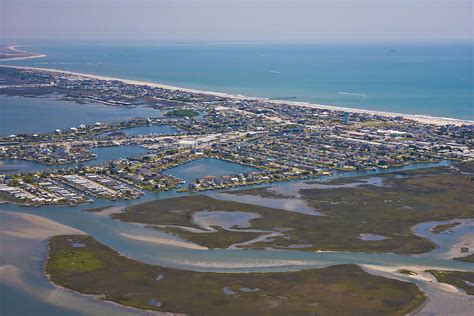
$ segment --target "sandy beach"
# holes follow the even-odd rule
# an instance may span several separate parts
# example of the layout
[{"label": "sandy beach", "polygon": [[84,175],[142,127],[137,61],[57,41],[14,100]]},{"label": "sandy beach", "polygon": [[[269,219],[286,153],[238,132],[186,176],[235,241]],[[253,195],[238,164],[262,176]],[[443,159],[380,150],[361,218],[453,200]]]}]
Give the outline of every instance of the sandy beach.
[{"label": "sandy beach", "polygon": [[[447,255],[448,258],[464,257],[474,253],[474,232],[471,232],[466,234],[462,236],[460,241],[452,246],[450,250]],[[467,248],[467,251],[463,252],[463,248]]]},{"label": "sandy beach", "polygon": [[[332,111],[343,111],[351,113],[362,113],[374,115],[378,115],[392,117],[400,117],[426,124],[441,125],[445,125],[449,124],[456,125],[467,125],[474,124],[474,121],[451,118],[440,117],[436,117],[424,115],[408,114],[389,112],[378,111],[330,105],[317,104],[305,102],[286,101],[267,99],[269,98],[250,97],[210,91],[186,88],[151,82],[125,79],[121,78],[105,76],[47,68],[6,65],[0,65],[0,67],[4,67],[27,70],[38,71],[43,71],[68,75],[78,77],[78,79],[84,78],[111,81],[119,81],[127,84],[152,87],[170,90],[176,90],[228,98],[238,100],[258,100],[276,104],[286,104],[294,106],[307,107]],[[47,57],[43,54],[33,54],[32,56],[4,59],[2,60],[14,60],[36,58]],[[24,53],[28,52],[16,49],[20,45],[14,45],[9,48]]]},{"label": "sandy beach", "polygon": [[[408,279],[416,284],[424,292],[428,299],[421,307],[409,314],[410,315],[426,316],[439,315],[449,315],[456,316],[467,315],[472,315],[472,310],[474,310],[474,298],[471,296],[451,285],[438,282],[432,274],[424,271],[427,269],[433,269],[433,267],[413,266],[394,266],[362,265],[362,268],[366,271],[373,274],[404,281]],[[418,274],[411,276],[402,275],[397,271],[401,269],[407,269]]]},{"label": "sandy beach", "polygon": [[190,242],[186,242],[182,241],[156,237],[154,236],[149,236],[137,235],[125,233],[120,233],[120,235],[130,239],[158,244],[163,245],[168,245],[170,246],[184,248],[198,250],[207,250],[208,248]]},{"label": "sandy beach", "polygon": [[27,45],[10,45],[12,46],[8,46],[8,49],[12,51],[20,53],[29,54],[28,56],[15,57],[11,57],[2,59],[0,59],[0,62],[3,61],[24,60],[26,59],[41,58],[46,57],[46,55],[45,54],[33,53],[26,51],[18,49],[17,47],[24,46],[29,46]]},{"label": "sandy beach", "polygon": [[[427,282],[435,283],[438,288],[446,291],[456,293],[461,292],[459,289],[452,285],[445,283],[439,283],[436,279],[431,273],[425,272],[425,270],[436,269],[435,267],[411,266],[384,266],[364,264],[365,265],[360,265],[368,271],[375,271],[387,273],[408,277],[412,279]],[[404,269],[412,271],[416,273],[416,275],[405,276],[397,271]],[[437,268],[440,270],[444,270],[444,268]]]},{"label": "sandy beach", "polygon": [[10,215],[16,217],[16,221],[11,223],[8,225],[0,225],[0,234],[15,237],[38,240],[45,239],[57,235],[80,234],[84,234],[82,231],[69,227],[40,216],[29,214],[21,213],[5,212]]}]

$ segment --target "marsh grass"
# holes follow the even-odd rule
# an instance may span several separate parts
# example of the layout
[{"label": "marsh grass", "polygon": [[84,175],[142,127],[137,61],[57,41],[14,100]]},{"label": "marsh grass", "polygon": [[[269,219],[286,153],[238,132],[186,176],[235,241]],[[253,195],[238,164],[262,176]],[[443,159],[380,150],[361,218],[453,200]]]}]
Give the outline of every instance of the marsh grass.
[{"label": "marsh grass", "polygon": [[[183,313],[194,315],[369,315],[401,315],[414,309],[425,300],[424,294],[413,284],[369,274],[355,265],[340,265],[319,269],[294,272],[268,273],[219,273],[186,271],[150,265],[133,260],[123,256],[88,236],[56,236],[49,241],[50,256],[45,269],[54,283],[82,293],[96,295],[106,300],[143,309]],[[71,237],[87,246],[78,251],[73,248],[69,240]],[[83,260],[89,261],[88,270],[76,268],[76,263]],[[235,295],[225,295],[224,288],[232,290]],[[242,291],[241,288],[259,289],[259,291]],[[150,304],[150,300],[161,302],[160,306]],[[92,264],[96,259],[101,265]]]}]

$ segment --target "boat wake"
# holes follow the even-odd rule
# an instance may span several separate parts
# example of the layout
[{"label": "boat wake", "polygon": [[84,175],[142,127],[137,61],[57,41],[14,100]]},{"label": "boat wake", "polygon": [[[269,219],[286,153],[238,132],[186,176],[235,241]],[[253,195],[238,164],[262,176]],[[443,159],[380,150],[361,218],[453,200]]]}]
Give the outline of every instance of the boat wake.
[{"label": "boat wake", "polygon": [[368,97],[366,94],[358,93],[354,93],[350,92],[338,91],[340,92],[336,92],[341,95],[356,96],[365,98]]}]

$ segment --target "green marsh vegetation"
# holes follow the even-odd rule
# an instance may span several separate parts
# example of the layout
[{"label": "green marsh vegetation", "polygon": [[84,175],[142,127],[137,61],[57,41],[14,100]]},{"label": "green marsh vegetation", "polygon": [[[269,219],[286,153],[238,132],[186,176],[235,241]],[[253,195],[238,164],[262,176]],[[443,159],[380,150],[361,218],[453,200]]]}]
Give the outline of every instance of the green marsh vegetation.
[{"label": "green marsh vegetation", "polygon": [[456,260],[466,261],[470,262],[474,262],[474,254],[471,254],[466,256],[460,257],[453,258]]},{"label": "green marsh vegetation", "polygon": [[[368,274],[356,265],[340,265],[319,269],[294,272],[268,273],[220,273],[187,271],[150,265],[133,260],[123,256],[88,236],[56,236],[49,241],[49,259],[45,268],[52,282],[70,289],[86,294],[96,295],[102,299],[125,305],[143,309],[200,315],[315,315],[402,315],[419,306],[425,299],[424,294],[413,284]],[[85,246],[75,249],[71,242],[71,238]],[[89,263],[83,265],[83,260]]]},{"label": "green marsh vegetation", "polygon": [[169,117],[194,117],[199,115],[199,112],[196,111],[191,109],[176,109],[174,110],[168,111],[165,115]]},{"label": "green marsh vegetation", "polygon": [[455,223],[441,224],[436,226],[431,229],[431,232],[437,234],[444,232],[456,227],[457,226],[461,224],[458,222],[453,222]]},{"label": "green marsh vegetation", "polygon": [[[260,206],[214,199],[204,195],[189,196],[153,201],[128,207],[123,213],[111,215],[116,219],[155,225],[175,225],[197,227],[193,222],[193,213],[201,211],[257,212],[262,217],[251,220],[252,228],[267,231],[284,231],[283,235],[275,237],[269,242],[262,242],[246,245],[245,248],[262,248],[267,247],[286,248],[291,245],[307,245],[303,250],[313,251],[318,250],[376,252],[388,252],[408,254],[424,253],[433,250],[436,246],[430,240],[413,234],[412,228],[421,222],[450,220],[456,218],[470,218],[474,216],[472,163],[458,165],[460,170],[447,167],[442,167],[400,172],[393,174],[380,175],[383,179],[383,186],[362,185],[357,187],[343,187],[327,189],[314,188],[299,190],[301,196],[310,206],[327,216],[315,216]],[[178,228],[169,230],[175,234],[189,240],[211,248],[224,248],[243,241],[246,233],[232,234],[223,230],[213,233],[191,233]],[[360,240],[360,234],[380,235],[387,238],[381,240]],[[360,181],[361,178],[347,179],[331,181],[327,184],[338,184],[351,181]],[[268,191],[264,189],[247,190],[249,194],[259,194],[261,190],[268,195]],[[247,240],[255,239],[255,233],[249,234]],[[246,190],[240,190],[235,194],[245,194]]]}]

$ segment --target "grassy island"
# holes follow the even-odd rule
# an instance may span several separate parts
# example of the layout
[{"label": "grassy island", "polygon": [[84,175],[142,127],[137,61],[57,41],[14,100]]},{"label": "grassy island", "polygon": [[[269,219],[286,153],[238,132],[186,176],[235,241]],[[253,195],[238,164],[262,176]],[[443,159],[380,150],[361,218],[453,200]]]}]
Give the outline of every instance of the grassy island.
[{"label": "grassy island", "polygon": [[[413,233],[412,227],[422,222],[447,220],[455,218],[468,218],[474,216],[474,207],[472,203],[472,177],[450,168],[435,168],[431,169],[401,172],[397,175],[393,174],[381,175],[383,186],[362,185],[355,187],[317,188],[300,190],[301,197],[317,210],[328,216],[315,216],[260,206],[214,199],[203,195],[190,196],[152,201],[128,207],[123,213],[111,215],[115,218],[125,221],[157,225],[185,226],[199,228],[193,221],[195,212],[210,211],[242,212],[257,213],[261,216],[250,221],[251,229],[259,229],[266,232],[280,232],[280,234],[267,240],[246,244],[244,248],[262,248],[266,247],[285,248],[296,248],[309,251],[320,250],[379,252],[389,252],[411,254],[428,252],[436,247],[432,242]],[[217,232],[197,233],[179,228],[164,228],[186,239],[211,248],[224,248],[240,242],[254,239],[260,233],[232,232],[220,228]],[[234,194],[258,194],[262,191],[268,197],[270,192],[265,189],[233,191]],[[361,234],[377,235],[384,237],[377,240],[361,239]],[[340,180],[327,184],[341,184]],[[274,198],[283,198],[280,194]]]},{"label": "grassy island", "polygon": [[458,260],[470,262],[474,262],[474,254],[472,254],[465,256],[461,257],[457,257],[453,259]]},{"label": "grassy island", "polygon": [[86,294],[96,295],[102,299],[142,309],[199,315],[392,315],[402,315],[414,309],[425,300],[425,296],[415,285],[366,273],[356,265],[339,265],[321,269],[276,273],[221,273],[195,272],[162,267],[141,263],[123,256],[88,236],[56,236],[49,241],[49,258],[45,269],[53,283]]},{"label": "grassy island", "polygon": [[169,117],[194,117],[199,115],[199,112],[196,111],[191,109],[176,109],[174,110],[168,111],[165,115]]},{"label": "grassy island", "polygon": [[453,223],[441,224],[434,227],[431,230],[432,233],[437,234],[442,233],[456,227],[457,226],[461,224],[459,222],[455,222]]}]

